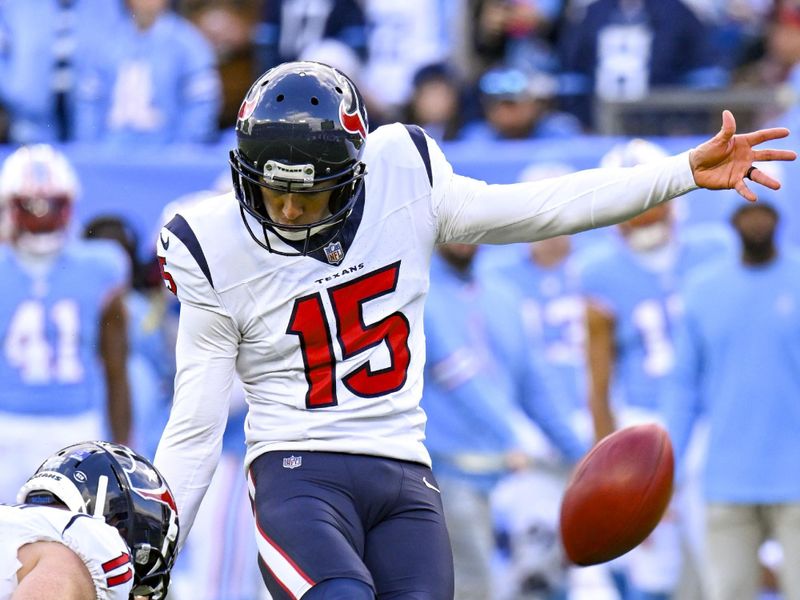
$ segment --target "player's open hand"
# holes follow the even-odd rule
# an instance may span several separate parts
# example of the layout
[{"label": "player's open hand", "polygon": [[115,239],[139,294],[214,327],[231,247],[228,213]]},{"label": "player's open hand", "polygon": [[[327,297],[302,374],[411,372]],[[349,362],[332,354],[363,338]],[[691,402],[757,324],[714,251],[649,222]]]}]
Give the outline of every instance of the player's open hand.
[{"label": "player's open hand", "polygon": [[722,115],[722,128],[714,137],[695,148],[690,154],[690,163],[695,181],[698,186],[709,189],[734,189],[748,201],[757,201],[757,196],[745,182],[745,178],[777,191],[780,187],[780,182],[754,166],[753,162],[772,161],[791,161],[796,159],[796,153],[789,150],[767,149],[755,149],[754,147],[764,142],[789,136],[789,130],[785,128],[773,128],[760,130],[746,134],[736,134],[736,124],[733,114],[726,109]]}]

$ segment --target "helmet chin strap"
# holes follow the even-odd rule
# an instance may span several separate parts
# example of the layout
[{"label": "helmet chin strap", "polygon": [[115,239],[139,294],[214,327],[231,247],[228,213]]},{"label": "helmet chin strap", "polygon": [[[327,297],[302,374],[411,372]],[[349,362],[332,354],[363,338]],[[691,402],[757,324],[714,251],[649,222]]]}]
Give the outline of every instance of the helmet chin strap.
[{"label": "helmet chin strap", "polygon": [[294,231],[282,229],[280,225],[276,224],[272,226],[276,233],[276,234],[285,239],[292,241],[304,241],[307,237],[311,237],[331,227],[335,223],[329,223],[313,227],[310,230]]}]

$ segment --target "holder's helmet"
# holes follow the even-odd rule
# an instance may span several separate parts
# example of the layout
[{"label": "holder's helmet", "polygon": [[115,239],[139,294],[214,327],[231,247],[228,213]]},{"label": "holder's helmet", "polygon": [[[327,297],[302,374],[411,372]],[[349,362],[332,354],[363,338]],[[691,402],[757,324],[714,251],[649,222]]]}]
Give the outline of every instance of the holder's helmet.
[{"label": "holder's helmet", "polygon": [[117,528],[130,549],[134,568],[134,582],[132,596],[147,596],[155,600],[162,600],[166,595],[172,566],[176,555],[179,527],[175,501],[164,479],[149,461],[126,446],[109,442],[91,441],[72,445],[62,449],[46,459],[18,492],[17,502],[33,504],[63,504],[70,510],[104,518],[107,523]]},{"label": "holder's helmet", "polygon": [[[286,255],[304,255],[321,248],[336,237],[350,215],[361,190],[366,169],[361,161],[368,130],[367,112],[362,98],[352,81],[337,69],[316,62],[293,62],[280,65],[264,73],[250,88],[239,111],[236,125],[237,147],[229,153],[235,194],[240,204],[244,222],[254,240],[269,251]],[[262,198],[261,187],[288,193],[313,193],[330,190],[329,215],[312,223],[301,225],[278,224],[269,217]],[[276,248],[272,235],[276,235],[290,245]],[[252,219],[262,228],[261,236],[254,233]]]}]

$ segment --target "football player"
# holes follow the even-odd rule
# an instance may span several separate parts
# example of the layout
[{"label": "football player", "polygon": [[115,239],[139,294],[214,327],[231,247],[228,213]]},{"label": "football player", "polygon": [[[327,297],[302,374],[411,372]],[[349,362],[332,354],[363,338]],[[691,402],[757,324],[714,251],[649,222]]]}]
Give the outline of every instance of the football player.
[{"label": "football player", "polygon": [[494,536],[490,507],[490,492],[506,474],[525,468],[543,455],[542,449],[552,444],[570,462],[577,462],[587,449],[570,426],[570,406],[553,382],[551,373],[544,367],[542,354],[536,351],[538,341],[524,328],[519,294],[506,280],[476,278],[473,260],[480,247],[466,244],[440,244],[431,265],[431,284],[425,307],[426,366],[421,404],[427,415],[426,439],[450,531],[454,557],[456,597],[462,600],[485,600],[493,596],[491,581]]},{"label": "football player", "polygon": [[165,283],[181,300],[174,404],[154,461],[173,485],[185,528],[189,529],[217,464],[235,371],[241,378],[248,401],[246,458],[263,578],[275,599],[453,598],[453,571],[450,544],[424,438],[425,415],[420,406],[424,360],[423,311],[434,245],[441,242],[504,243],[535,240],[622,221],[652,206],[697,187],[736,188],[746,199],[756,198],[744,176],[775,189],[780,183],[758,169],[749,170],[754,160],[793,160],[793,151],[752,149],[757,143],[789,135],[781,128],[735,136],[735,120],[725,111],[722,130],[713,139],[684,154],[635,168],[587,171],[533,183],[494,186],[455,174],[438,146],[417,127],[392,124],[370,133],[362,97],[343,73],[320,63],[283,63],[261,76],[247,93],[236,120],[237,145],[230,155],[235,192],[206,200],[176,215],[161,231],[157,249]]},{"label": "football player", "polygon": [[107,421],[113,441],[127,442],[130,424],[130,404],[126,365],[127,351],[126,318],[123,301],[129,266],[127,257],[109,241],[81,241],[71,239],[70,225],[79,188],[76,172],[62,153],[45,144],[20,148],[9,156],[0,169],[0,205],[7,223],[9,243],[0,247],[0,280],[4,283],[0,302],[0,442],[0,456],[15,456],[0,473],[0,501],[13,501],[16,491],[38,464],[40,456],[79,440],[103,438]]},{"label": "football player", "polygon": [[0,600],[23,600],[37,598],[58,598],[62,600],[122,600],[143,597],[160,600],[166,596],[179,528],[174,500],[165,481],[149,461],[125,446],[107,442],[83,442],[62,449],[44,461],[36,472],[18,491],[16,506],[0,504]]},{"label": "football player", "polygon": [[[673,223],[672,203],[664,202],[618,225],[618,240],[582,261],[580,272],[580,286],[586,300],[587,348],[589,385],[589,404],[597,440],[618,428],[644,422],[661,422],[660,393],[674,364],[673,325],[680,307],[677,298],[678,287],[690,271],[705,262],[733,254],[733,240],[726,229],[711,226],[679,228]],[[676,514],[671,510],[647,541],[621,561],[628,564],[631,586],[648,598],[667,598],[676,587],[682,567],[680,529]],[[601,161],[601,165],[618,167],[645,164],[664,159],[666,155],[658,146],[641,139],[634,139],[611,150]]]}]

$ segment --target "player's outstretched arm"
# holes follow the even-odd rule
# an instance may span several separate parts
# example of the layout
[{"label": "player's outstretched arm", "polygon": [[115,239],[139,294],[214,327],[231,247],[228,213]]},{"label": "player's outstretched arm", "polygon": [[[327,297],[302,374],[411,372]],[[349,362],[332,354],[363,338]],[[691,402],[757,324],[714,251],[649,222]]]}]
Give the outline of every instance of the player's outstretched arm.
[{"label": "player's outstretched arm", "polygon": [[745,134],[736,134],[736,123],[733,114],[726,109],[722,114],[722,128],[714,137],[695,148],[690,154],[690,164],[696,184],[700,187],[711,189],[733,189],[750,202],[757,200],[757,196],[745,182],[745,178],[777,191],[780,187],[780,182],[753,166],[753,162],[776,161],[791,161],[796,159],[796,153],[789,150],[767,149],[755,149],[754,147],[764,142],[787,137],[790,131],[785,128],[773,128],[760,130]]}]

